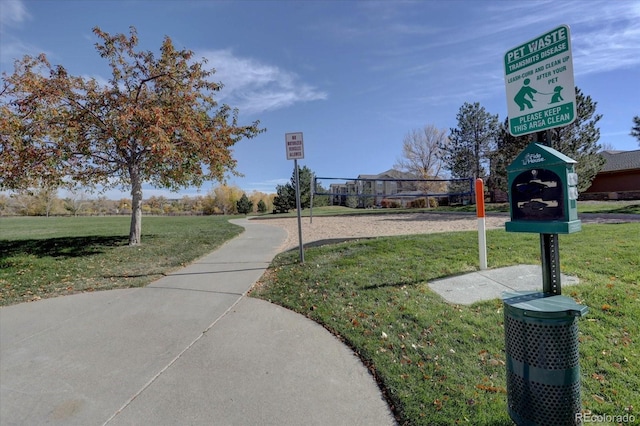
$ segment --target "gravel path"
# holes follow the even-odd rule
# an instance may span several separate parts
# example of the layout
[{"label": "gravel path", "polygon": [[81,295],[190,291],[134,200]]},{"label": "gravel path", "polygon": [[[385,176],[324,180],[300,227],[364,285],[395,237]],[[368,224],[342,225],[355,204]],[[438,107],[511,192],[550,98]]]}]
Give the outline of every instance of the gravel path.
[{"label": "gravel path", "polygon": [[[314,217],[311,224],[308,216],[301,219],[304,245],[326,241],[334,242],[342,240],[383,236],[405,235],[454,231],[477,230],[478,224],[476,216],[472,214],[438,213],[416,213],[412,214],[357,215],[351,216],[322,216]],[[283,251],[298,247],[298,230],[296,217],[285,218],[263,219],[263,223],[284,228],[288,232],[288,237],[281,247]],[[580,214],[581,223],[611,223],[640,222],[640,215],[622,214]],[[504,228],[505,222],[509,220],[509,214],[502,215],[491,215],[486,217],[486,229]]]},{"label": "gravel path", "polygon": [[[326,240],[341,240],[382,236],[404,235],[454,231],[477,230],[478,223],[475,215],[440,214],[434,213],[418,213],[414,214],[399,214],[314,217],[312,224],[307,216],[301,219],[303,240],[304,245],[314,242],[320,242]],[[281,248],[283,251],[298,247],[298,234],[297,217],[287,218],[265,219],[263,223],[283,227],[289,235]],[[486,218],[486,229],[504,228],[504,223],[508,220],[508,216],[493,216]]]}]

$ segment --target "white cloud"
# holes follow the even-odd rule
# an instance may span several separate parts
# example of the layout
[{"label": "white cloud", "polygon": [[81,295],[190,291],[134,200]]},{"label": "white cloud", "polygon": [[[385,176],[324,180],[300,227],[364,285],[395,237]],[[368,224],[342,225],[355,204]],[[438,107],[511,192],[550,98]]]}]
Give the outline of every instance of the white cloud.
[{"label": "white cloud", "polygon": [[21,0],[3,0],[0,3],[0,26],[9,25],[13,26],[14,25],[19,24],[30,18],[30,16],[24,4]]},{"label": "white cloud", "polygon": [[13,37],[2,35],[0,39],[0,63],[3,67],[12,68],[6,72],[13,72],[13,65],[16,60],[21,59],[26,55],[34,57],[41,53],[45,53],[48,58],[51,56],[49,52],[45,52],[41,49],[34,45],[22,42]]},{"label": "white cloud", "polygon": [[254,59],[235,56],[232,51],[226,50],[207,51],[200,55],[209,60],[208,64],[217,70],[211,79],[222,82],[224,86],[217,98],[222,102],[238,108],[244,113],[253,114],[285,108],[297,103],[327,99],[326,93],[302,81],[298,75],[269,64],[262,63]]},{"label": "white cloud", "polygon": [[37,47],[23,42],[10,34],[7,30],[11,27],[17,27],[27,20],[31,18],[24,4],[21,0],[2,0],[0,3],[0,66],[10,68],[13,64],[14,60],[22,57],[25,55],[30,55],[34,56],[40,52]]},{"label": "white cloud", "polygon": [[247,192],[256,191],[267,193],[275,193],[277,185],[284,185],[290,182],[290,179],[284,178],[277,179],[271,179],[263,181],[257,182],[248,182],[241,185],[242,189]]},{"label": "white cloud", "polygon": [[[591,25],[583,32],[572,33],[572,43],[574,62],[580,64],[576,68],[577,73],[593,73],[628,68],[640,64],[640,7],[619,10],[614,14],[612,10],[603,14],[603,19],[596,24]],[[619,19],[620,15],[627,19]]]}]

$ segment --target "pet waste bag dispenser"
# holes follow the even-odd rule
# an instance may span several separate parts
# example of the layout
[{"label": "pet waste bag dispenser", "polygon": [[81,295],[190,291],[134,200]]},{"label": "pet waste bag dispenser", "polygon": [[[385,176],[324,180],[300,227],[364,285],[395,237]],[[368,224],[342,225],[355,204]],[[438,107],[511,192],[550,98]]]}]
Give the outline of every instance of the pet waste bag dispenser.
[{"label": "pet waste bag dispenser", "polygon": [[507,167],[511,221],[506,223],[506,232],[531,232],[545,234],[564,234],[577,232],[581,230],[581,223],[578,219],[577,210],[577,202],[578,194],[577,187],[578,179],[575,169],[576,161],[549,147],[536,143],[532,143]]}]

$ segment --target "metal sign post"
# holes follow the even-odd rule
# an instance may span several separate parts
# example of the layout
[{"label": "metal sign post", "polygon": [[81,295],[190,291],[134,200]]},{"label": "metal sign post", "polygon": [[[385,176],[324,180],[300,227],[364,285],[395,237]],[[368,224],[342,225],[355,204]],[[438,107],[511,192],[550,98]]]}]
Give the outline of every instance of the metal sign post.
[{"label": "metal sign post", "polygon": [[301,221],[301,205],[299,183],[299,174],[297,160],[304,158],[304,153],[303,136],[302,132],[298,132],[294,133],[286,133],[285,137],[287,160],[294,159],[294,169],[295,183],[296,199],[297,217],[299,240],[299,259],[300,263],[304,263],[304,256]]},{"label": "metal sign post", "polygon": [[505,226],[507,232],[536,232],[540,234],[543,292],[516,292],[503,295],[507,381],[507,406],[509,415],[517,425],[575,424],[581,411],[579,358],[577,317],[584,315],[588,308],[561,294],[561,288],[558,234],[578,232],[582,227],[577,215],[577,176],[575,172],[576,161],[551,147],[550,129],[568,125],[577,118],[569,26],[562,25],[506,52],[504,58],[506,90],[510,133],[514,136],[536,133],[536,141],[524,149],[507,168],[511,220]]},{"label": "metal sign post", "polygon": [[[559,245],[558,234],[540,233],[541,260],[543,284],[543,292],[548,294],[561,295],[561,276],[559,254]],[[549,129],[536,133],[537,138],[539,143],[551,147],[551,133]]]}]

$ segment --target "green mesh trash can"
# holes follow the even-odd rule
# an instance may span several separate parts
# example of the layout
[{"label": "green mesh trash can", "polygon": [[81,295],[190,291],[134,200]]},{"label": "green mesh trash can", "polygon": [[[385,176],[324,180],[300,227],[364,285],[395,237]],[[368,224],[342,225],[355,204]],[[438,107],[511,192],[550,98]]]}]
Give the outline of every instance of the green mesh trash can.
[{"label": "green mesh trash can", "polygon": [[576,415],[581,409],[577,318],[585,314],[588,308],[565,296],[542,293],[511,293],[503,295],[505,331],[508,412],[513,421],[518,425],[556,426],[576,424]]}]

